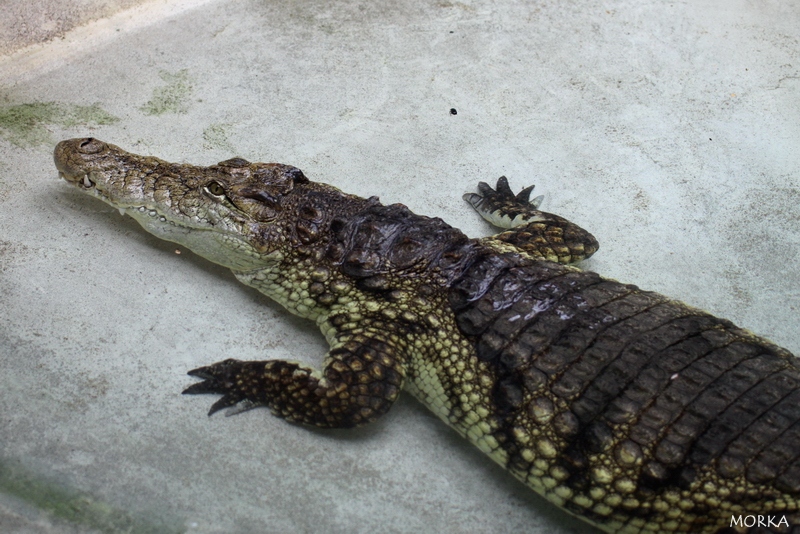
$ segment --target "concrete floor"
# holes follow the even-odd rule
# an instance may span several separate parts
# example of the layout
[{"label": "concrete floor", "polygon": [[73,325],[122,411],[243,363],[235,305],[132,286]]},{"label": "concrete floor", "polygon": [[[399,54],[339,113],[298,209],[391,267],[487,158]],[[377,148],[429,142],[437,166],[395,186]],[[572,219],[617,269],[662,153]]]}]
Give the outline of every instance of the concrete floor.
[{"label": "concrete floor", "polygon": [[264,410],[206,418],[212,397],[181,397],[189,369],[228,357],[244,359],[289,358],[318,363],[326,348],[316,330],[237,282],[230,273],[144,233],[134,221],[59,182],[50,156],[55,142],[66,137],[92,136],[169,160],[208,164],[237,155],[256,161],[278,161],[299,166],[310,177],[365,196],[379,194],[384,203],[402,202],[418,213],[437,215],[477,237],[490,230],[459,198],[477,183],[506,173],[515,189],[535,182],[547,208],[593,231],[602,248],[584,267],[664,293],[724,316],[800,354],[800,229],[800,2],[676,2],[617,0],[603,2],[415,1],[165,1],[144,4],[45,41],[0,57],[0,532],[190,532],[194,533],[297,532],[585,532],[585,526],[541,501],[407,396],[372,428],[331,432],[309,431],[274,419]]},{"label": "concrete floor", "polygon": [[[86,23],[111,16],[119,12],[147,2],[144,0],[0,0],[0,55],[6,55],[30,45],[64,37],[69,30]],[[146,6],[148,11],[152,10],[152,6]]]}]

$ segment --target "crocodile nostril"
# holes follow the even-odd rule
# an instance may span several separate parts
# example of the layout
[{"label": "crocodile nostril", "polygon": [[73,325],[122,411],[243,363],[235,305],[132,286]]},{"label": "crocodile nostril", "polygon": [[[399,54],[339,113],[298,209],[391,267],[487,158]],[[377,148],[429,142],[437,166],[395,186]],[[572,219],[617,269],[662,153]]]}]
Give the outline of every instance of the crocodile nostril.
[{"label": "crocodile nostril", "polygon": [[106,147],[105,143],[94,138],[89,137],[82,140],[78,143],[77,148],[80,153],[87,154],[95,154],[101,152]]}]

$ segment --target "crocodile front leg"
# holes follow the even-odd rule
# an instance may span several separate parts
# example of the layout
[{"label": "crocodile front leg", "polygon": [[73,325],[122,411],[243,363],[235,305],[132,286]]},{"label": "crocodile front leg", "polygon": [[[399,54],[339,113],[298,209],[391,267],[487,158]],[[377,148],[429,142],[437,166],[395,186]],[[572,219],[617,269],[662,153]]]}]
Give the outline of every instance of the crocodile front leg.
[{"label": "crocodile front leg", "polygon": [[269,407],[274,414],[293,422],[324,428],[348,428],[370,423],[386,413],[399,395],[405,376],[405,366],[395,347],[378,336],[345,333],[338,336],[337,341],[328,354],[321,371],[283,360],[245,361],[230,359],[190,371],[189,375],[205,379],[185,389],[184,394],[201,394],[212,393],[224,395],[211,408],[209,415],[224,408],[240,404],[246,409],[259,406]]},{"label": "crocodile front leg", "polygon": [[496,227],[512,229],[484,239],[488,242],[497,241],[511,244],[525,251],[536,259],[545,260],[566,264],[574,263],[589,257],[600,248],[597,241],[590,233],[571,222],[556,215],[538,210],[543,197],[538,197],[529,202],[529,197],[534,186],[527,187],[515,196],[510,188],[506,176],[500,176],[495,189],[481,181],[478,186],[479,194],[467,193],[463,197],[482,217]]}]

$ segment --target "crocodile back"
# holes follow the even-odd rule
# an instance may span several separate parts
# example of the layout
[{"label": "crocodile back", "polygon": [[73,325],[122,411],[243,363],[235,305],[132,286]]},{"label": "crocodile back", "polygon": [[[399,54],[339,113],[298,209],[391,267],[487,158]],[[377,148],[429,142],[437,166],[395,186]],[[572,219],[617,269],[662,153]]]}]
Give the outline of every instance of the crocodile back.
[{"label": "crocodile back", "polygon": [[452,284],[449,299],[460,331],[473,342],[476,355],[494,381],[490,390],[494,434],[510,471],[548,498],[612,531],[625,524],[657,524],[695,530],[727,524],[732,514],[796,512],[800,493],[800,371],[797,360],[787,351],[724,320],[651,292],[559,264],[531,261],[514,254],[483,254]]}]

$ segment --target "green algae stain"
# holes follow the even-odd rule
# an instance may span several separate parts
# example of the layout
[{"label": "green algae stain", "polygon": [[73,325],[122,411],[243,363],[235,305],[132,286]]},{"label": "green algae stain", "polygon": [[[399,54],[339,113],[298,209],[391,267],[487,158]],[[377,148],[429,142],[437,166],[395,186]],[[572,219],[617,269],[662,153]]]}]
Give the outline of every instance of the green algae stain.
[{"label": "green algae stain", "polygon": [[13,496],[58,520],[64,521],[104,533],[112,534],[122,533],[133,534],[184,533],[188,529],[175,520],[164,522],[156,520],[152,515],[145,519],[115,508],[106,503],[96,500],[90,495],[62,485],[39,478],[20,466],[17,462],[0,460],[0,492]]},{"label": "green algae stain", "polygon": [[106,112],[97,104],[86,106],[53,102],[41,102],[21,104],[0,108],[0,137],[19,147],[30,147],[39,145],[54,144],[47,126],[56,125],[64,127],[106,125],[118,122],[118,118]]},{"label": "green algae stain", "polygon": [[189,99],[193,89],[192,82],[187,69],[183,69],[173,74],[166,71],[160,71],[159,76],[167,85],[154,89],[152,97],[140,110],[147,115],[160,115],[168,113],[173,113],[182,114],[187,113],[189,105]]}]

